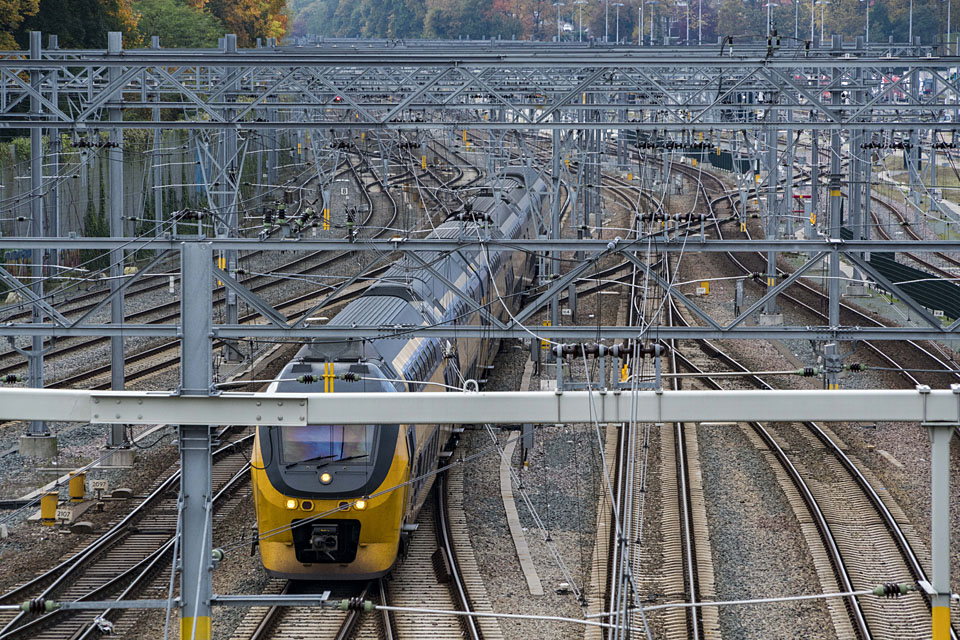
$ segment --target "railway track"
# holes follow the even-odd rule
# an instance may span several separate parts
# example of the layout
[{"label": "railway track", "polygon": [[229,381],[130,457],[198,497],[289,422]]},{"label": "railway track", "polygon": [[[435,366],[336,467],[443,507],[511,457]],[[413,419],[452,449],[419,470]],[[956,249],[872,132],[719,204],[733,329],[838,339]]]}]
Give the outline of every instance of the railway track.
[{"label": "railway track", "polygon": [[[938,368],[945,370],[945,374],[955,382],[960,381],[960,373],[953,372],[958,368],[951,356],[940,345],[912,340],[903,341],[925,362],[931,362]],[[712,198],[706,191],[706,186],[700,181],[711,215],[711,221],[718,239],[723,239],[723,232],[714,208],[716,201],[726,201],[733,208],[732,197],[728,194],[719,178],[707,172],[700,172],[682,165],[674,165],[687,175],[694,173],[715,183],[725,193],[719,198]],[[878,345],[868,341],[860,341],[862,345],[882,362],[892,368],[900,369],[899,374],[912,385],[921,384],[921,380],[938,374],[917,375],[905,370]],[[840,302],[841,313],[846,315],[848,323],[852,326],[888,326],[851,306]],[[829,322],[827,315],[814,305],[786,292],[781,292],[777,298],[786,300],[803,311],[812,315],[825,324]],[[819,302],[821,308],[828,302],[828,296],[815,287],[799,279],[792,285],[806,295]],[[726,257],[743,275],[749,278],[755,273],[765,271],[765,267],[750,268],[740,256],[745,254],[735,254],[727,251]],[[747,254],[765,266],[766,256],[758,252],[753,254]],[[788,272],[778,269],[778,276],[784,278],[790,276]],[[749,230],[746,235],[750,239]]]},{"label": "railway track", "polygon": [[[283,264],[263,275],[254,275],[240,279],[241,284],[260,296],[284,283],[284,279],[276,280],[273,274],[288,276],[292,274],[301,277],[320,273],[345,259],[345,253],[326,257],[325,252],[320,251],[308,253]],[[126,314],[125,320],[155,324],[173,321],[179,318],[179,301],[175,300],[170,302],[152,306],[151,308]],[[105,344],[110,338],[101,338],[61,340],[61,346],[53,348],[45,357],[48,362],[55,363],[58,358],[101,344]],[[0,375],[19,372],[26,366],[25,358],[15,352],[9,351],[0,355],[7,363],[0,366]],[[361,228],[369,225],[375,210],[371,196],[353,164],[346,161],[368,203],[368,215],[361,224]],[[392,204],[393,214],[384,226],[389,227],[397,217],[397,205],[391,194],[386,190],[382,191]],[[96,307],[97,302],[73,311],[87,313]],[[215,308],[223,305],[223,297],[218,291],[214,304]],[[151,288],[150,291],[167,286],[163,284]],[[377,235],[382,235],[386,231],[380,230]]]},{"label": "railway track", "polygon": [[[849,591],[867,584],[927,580],[927,575],[918,558],[923,554],[915,551],[922,543],[904,514],[894,505],[886,505],[867,476],[844,451],[845,445],[827,428],[812,422],[801,423],[798,435],[809,446],[801,448],[785,446],[783,425],[774,430],[767,425],[753,422],[749,426],[776,461],[797,491],[816,530],[816,537],[807,533],[806,537],[816,560],[826,554],[839,590]],[[880,638],[925,638],[930,615],[929,602],[925,607],[919,598],[892,603],[887,600],[846,598],[845,603],[850,626],[840,625],[837,631],[839,637]],[[709,341],[697,339],[696,344],[707,360],[722,363],[726,369],[748,373],[749,369]],[[692,373],[705,374],[709,366],[677,350],[675,356],[679,365]],[[816,477],[804,468],[803,459],[812,464],[820,456],[827,456],[827,475],[819,471]],[[755,388],[774,389],[771,385],[755,374],[739,378]],[[723,390],[733,384],[702,376],[699,381],[712,389]],[[674,308],[675,317],[686,324],[681,314]]]},{"label": "railway track", "polygon": [[[460,510],[462,506],[462,476],[459,467],[438,476],[432,499],[426,502],[418,519],[418,529],[411,538],[407,555],[388,577],[362,583],[286,582],[274,581],[269,591],[287,594],[330,592],[333,599],[356,598],[390,606],[466,611],[490,610],[469,544],[469,537]],[[497,640],[503,638],[495,619],[440,615],[401,611],[342,612],[316,607],[281,607],[277,606],[252,609],[231,636],[231,640],[301,640],[305,638],[348,640],[458,639]]]},{"label": "railway track", "polygon": [[[137,598],[151,590],[152,597],[165,597],[178,526],[177,500],[180,472],[178,468],[154,483],[148,495],[137,503],[127,514],[112,522],[104,533],[48,571],[4,593],[0,598],[0,604],[14,604],[37,598],[60,600],[96,600]],[[114,609],[105,611],[56,610],[32,619],[24,613],[3,612],[0,616],[0,639],[27,638],[41,640],[79,639],[97,637],[105,621],[118,632],[132,628],[135,616]],[[249,448],[254,437],[245,430],[230,436],[228,441],[213,452],[214,515],[238,504],[248,493]]]}]

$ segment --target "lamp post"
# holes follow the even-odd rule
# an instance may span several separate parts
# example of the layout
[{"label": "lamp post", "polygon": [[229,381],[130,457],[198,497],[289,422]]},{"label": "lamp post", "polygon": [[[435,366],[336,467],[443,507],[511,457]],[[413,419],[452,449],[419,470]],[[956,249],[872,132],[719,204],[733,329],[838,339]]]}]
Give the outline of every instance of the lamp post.
[{"label": "lamp post", "polygon": [[910,0],[909,9],[909,26],[908,37],[909,43],[912,47],[913,41],[913,0]]},{"label": "lamp post", "polygon": [[824,36],[825,10],[826,5],[831,3],[830,0],[816,0],[816,4],[821,6],[821,31],[820,36],[821,44],[824,40]]},{"label": "lamp post", "polygon": [[613,5],[616,9],[615,18],[616,27],[615,32],[616,42],[619,46],[620,43],[619,34],[619,11],[620,7],[624,6],[624,2],[614,2]]},{"label": "lamp post", "polygon": [[702,6],[703,0],[698,0],[698,46],[702,45],[702,23],[703,25],[702,16]]},{"label": "lamp post", "polygon": [[561,7],[565,6],[565,2],[554,2],[553,6],[557,8],[557,41],[559,42],[561,39]]},{"label": "lamp post", "polygon": [[870,2],[873,0],[858,0],[861,2],[866,2],[866,19],[865,38],[865,42],[869,45],[869,18]]},{"label": "lamp post", "polygon": [[949,55],[950,49],[951,23],[951,8],[952,0],[946,0],[947,4],[947,55]]},{"label": "lamp post", "polygon": [[642,1],[640,7],[638,7],[639,19],[638,42],[638,46],[642,46],[643,42],[644,14],[643,16],[643,3]]},{"label": "lamp post", "polygon": [[768,39],[771,34],[772,10],[774,3],[772,2],[768,2],[764,5],[767,9],[766,35]]},{"label": "lamp post", "polygon": [[579,42],[582,42],[582,5],[587,4],[587,0],[575,0],[574,4],[579,6],[579,23],[578,38]]},{"label": "lamp post", "polygon": [[811,11],[810,34],[810,40],[812,44],[815,34],[815,0],[811,0]]},{"label": "lamp post", "polygon": [[605,4],[605,14],[604,37],[604,43],[609,43],[608,34],[609,12],[609,0],[604,0]]},{"label": "lamp post", "polygon": [[[649,16],[650,18],[650,28],[649,33],[650,43],[652,47],[653,45],[654,20],[653,12],[653,8],[651,7]],[[648,0],[646,4],[652,5],[657,4],[659,0]]]},{"label": "lamp post", "polygon": [[799,0],[794,0],[793,4],[795,8],[795,37],[794,35],[795,40],[799,40]]}]

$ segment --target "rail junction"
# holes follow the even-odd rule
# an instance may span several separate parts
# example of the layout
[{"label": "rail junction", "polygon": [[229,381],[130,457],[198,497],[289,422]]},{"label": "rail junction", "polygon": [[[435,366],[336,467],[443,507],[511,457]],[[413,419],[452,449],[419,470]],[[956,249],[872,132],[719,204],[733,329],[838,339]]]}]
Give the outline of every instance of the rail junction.
[{"label": "rail junction", "polygon": [[[832,638],[956,638],[949,611],[960,598],[950,537],[959,532],[951,441],[960,424],[960,204],[956,132],[960,113],[960,55],[943,45],[778,38],[695,47],[636,47],[503,41],[417,42],[331,40],[239,49],[229,33],[218,50],[125,49],[115,33],[102,51],[47,48],[36,32],[29,51],[0,54],[0,128],[29,132],[30,149],[20,168],[30,184],[7,192],[0,218],[0,334],[8,346],[0,355],[0,420],[17,435],[0,458],[55,459],[86,429],[107,434],[102,447],[66,476],[24,496],[4,495],[3,544],[31,526],[27,511],[81,540],[73,551],[6,582],[0,601],[0,638],[135,637],[141,623],[168,637],[210,639],[222,619],[233,638],[392,638],[508,638],[548,632],[595,638],[752,638],[739,616],[764,619],[764,607],[808,606]],[[452,425],[450,445],[431,449],[436,468],[386,490],[348,495],[334,510],[306,517],[314,526],[408,485],[434,484],[416,523],[404,523],[402,560],[388,574],[348,583],[271,578],[242,593],[217,574],[272,535],[229,528],[251,514],[254,432],[267,423],[282,431],[334,423],[344,430],[395,424]],[[324,374],[325,391],[278,392],[268,387],[301,345],[376,345],[400,340],[437,346],[444,364],[463,357],[452,344],[495,344],[497,360],[480,358],[475,379],[381,378],[405,393],[334,393],[336,381],[359,382],[361,373]],[[720,521],[752,518],[719,499],[722,473],[764,480],[755,521],[795,537],[809,581],[787,579],[771,593],[731,566],[746,548],[725,538]],[[141,490],[87,500],[83,480],[105,466],[136,468],[135,454],[151,433],[168,433],[178,448]],[[507,558],[488,532],[501,531],[473,469],[491,459],[505,466],[498,495],[521,506]],[[375,316],[338,323],[339,312],[386,289],[426,315],[414,322]],[[69,220],[76,178],[90,194],[96,169],[109,232],[95,237]],[[533,237],[506,237],[487,210],[520,216],[531,207]],[[522,262],[537,274],[515,302],[495,273]],[[105,515],[91,524],[57,507],[60,487]],[[922,467],[903,468],[895,440],[914,441],[923,435]],[[438,266],[456,257],[481,281],[478,294]],[[148,163],[135,190],[123,175],[135,155]],[[527,578],[517,590],[501,573],[518,558]],[[566,499],[596,507],[567,507],[576,526],[551,511]],[[744,458],[721,469],[727,438]],[[887,491],[890,484],[922,474],[930,483]],[[548,593],[508,599],[544,578]],[[438,320],[456,301],[466,306],[460,318]],[[568,474],[556,456],[582,451]],[[171,184],[167,162],[182,168],[183,184]],[[533,207],[529,199],[536,183],[548,185]]]}]

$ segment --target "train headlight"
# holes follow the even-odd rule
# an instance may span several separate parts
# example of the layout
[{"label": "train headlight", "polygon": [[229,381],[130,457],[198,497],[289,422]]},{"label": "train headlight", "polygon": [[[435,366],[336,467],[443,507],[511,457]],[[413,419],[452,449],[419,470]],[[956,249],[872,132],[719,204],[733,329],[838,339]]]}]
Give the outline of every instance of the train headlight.
[{"label": "train headlight", "polygon": [[358,510],[362,510],[366,509],[367,505],[367,500],[365,499],[359,499],[361,500],[357,500],[354,504],[354,508]]},{"label": "train headlight", "polygon": [[332,480],[332,476],[329,472],[325,472],[320,475],[320,479],[321,483],[325,485],[329,484]]},{"label": "train headlight", "polygon": [[291,499],[287,499],[285,504],[287,509],[293,510],[297,508],[297,500],[295,499],[289,498]]}]

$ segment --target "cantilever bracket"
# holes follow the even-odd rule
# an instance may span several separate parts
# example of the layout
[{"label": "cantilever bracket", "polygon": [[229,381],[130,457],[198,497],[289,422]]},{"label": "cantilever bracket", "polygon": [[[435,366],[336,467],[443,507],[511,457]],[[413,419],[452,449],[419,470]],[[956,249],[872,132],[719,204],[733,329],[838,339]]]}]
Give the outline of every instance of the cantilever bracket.
[{"label": "cantilever bracket", "polygon": [[50,341],[50,345],[46,348],[38,352],[30,351],[18,347],[15,342],[16,338],[15,336],[7,336],[7,338],[9,345],[13,350],[27,358],[38,356],[43,356],[54,349],[56,341],[56,336],[51,336]]}]

